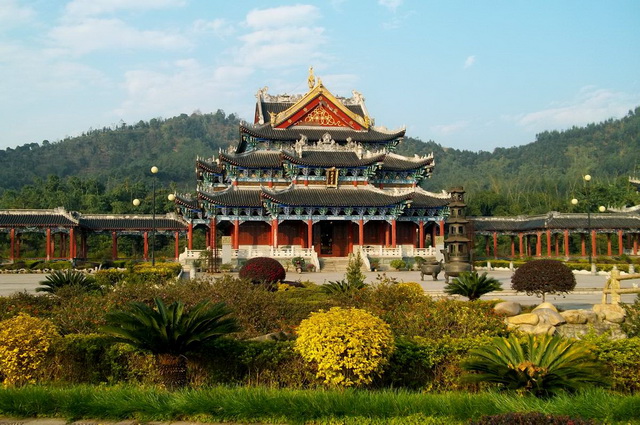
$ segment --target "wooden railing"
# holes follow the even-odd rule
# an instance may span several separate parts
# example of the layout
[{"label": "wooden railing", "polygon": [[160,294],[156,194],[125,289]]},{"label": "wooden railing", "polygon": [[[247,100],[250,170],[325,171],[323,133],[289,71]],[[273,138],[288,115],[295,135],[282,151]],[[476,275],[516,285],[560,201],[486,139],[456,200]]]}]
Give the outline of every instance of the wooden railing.
[{"label": "wooden railing", "polygon": [[621,298],[620,294],[633,293],[640,293],[640,289],[635,285],[631,288],[621,288],[621,281],[627,280],[640,279],[640,274],[632,274],[624,276],[621,276],[620,271],[615,267],[610,271],[610,276],[605,283],[605,287],[603,289],[602,304],[607,304],[607,295],[610,294],[611,298],[611,304],[618,304],[621,302]]}]

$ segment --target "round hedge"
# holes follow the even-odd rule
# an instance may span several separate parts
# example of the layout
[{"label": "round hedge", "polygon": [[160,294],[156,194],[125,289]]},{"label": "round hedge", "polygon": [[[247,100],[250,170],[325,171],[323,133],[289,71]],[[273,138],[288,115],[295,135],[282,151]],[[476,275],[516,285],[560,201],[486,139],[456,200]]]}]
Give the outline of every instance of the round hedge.
[{"label": "round hedge", "polygon": [[239,277],[242,279],[247,279],[255,283],[266,283],[271,284],[284,281],[286,274],[284,267],[276,260],[268,257],[257,257],[249,260],[243,265],[239,272]]},{"label": "round hedge", "polygon": [[560,261],[548,259],[529,261],[517,269],[512,277],[512,289],[520,292],[524,292],[528,295],[533,295],[544,296],[546,294],[556,294],[567,293],[573,290],[576,285],[576,280],[571,269]]}]

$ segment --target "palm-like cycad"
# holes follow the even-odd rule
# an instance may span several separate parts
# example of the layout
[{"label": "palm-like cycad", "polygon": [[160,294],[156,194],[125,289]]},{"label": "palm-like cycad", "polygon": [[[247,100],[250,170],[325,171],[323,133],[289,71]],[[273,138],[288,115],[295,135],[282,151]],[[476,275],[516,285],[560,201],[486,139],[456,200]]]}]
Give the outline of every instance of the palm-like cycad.
[{"label": "palm-like cycad", "polygon": [[605,385],[600,365],[586,347],[578,343],[560,337],[545,335],[527,335],[520,339],[513,335],[508,338],[494,338],[489,345],[472,350],[468,359],[462,363],[462,369],[478,373],[466,375],[465,379],[472,382],[490,382],[500,384],[503,388],[529,392],[537,396],[549,396],[561,390],[572,392],[589,385]]},{"label": "palm-like cycad", "polygon": [[83,289],[87,291],[92,291],[101,289],[95,278],[84,273],[69,269],[65,270],[58,270],[54,271],[45,278],[46,280],[40,282],[41,287],[36,288],[36,292],[45,292],[55,294],[60,289],[64,287],[75,286]]},{"label": "palm-like cycad", "polygon": [[208,341],[239,330],[236,318],[227,317],[231,312],[224,303],[210,304],[208,300],[199,303],[187,312],[182,302],[178,301],[166,306],[160,298],[154,298],[155,309],[138,302],[130,303],[130,311],[116,311],[107,314],[106,319],[107,324],[100,329],[116,340],[153,353],[158,361],[160,374],[166,386],[170,388],[180,387],[186,385],[186,361],[185,354],[198,348]]},{"label": "palm-like cycad", "polygon": [[444,289],[445,293],[453,295],[461,295],[467,297],[471,301],[477,300],[483,295],[490,292],[502,290],[501,283],[496,278],[488,277],[486,272],[479,276],[477,272],[463,272],[456,278],[446,285]]},{"label": "palm-like cycad", "polygon": [[320,286],[320,290],[325,293],[331,295],[351,295],[358,291],[367,287],[367,284],[360,280],[356,280],[352,281],[343,279],[343,280],[334,281],[330,281]]}]

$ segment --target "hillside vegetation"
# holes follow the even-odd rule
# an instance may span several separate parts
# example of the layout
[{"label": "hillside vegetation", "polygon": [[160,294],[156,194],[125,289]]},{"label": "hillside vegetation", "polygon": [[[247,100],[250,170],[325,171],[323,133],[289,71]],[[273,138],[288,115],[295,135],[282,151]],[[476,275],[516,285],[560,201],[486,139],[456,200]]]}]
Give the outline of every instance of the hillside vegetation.
[{"label": "hillside vegetation", "polygon": [[[167,119],[156,119],[131,125],[121,123],[118,127],[88,131],[80,136],[53,142],[32,143],[0,151],[0,208],[51,208],[60,206],[85,212],[130,212],[131,199],[150,197],[149,167],[156,164],[161,171],[157,177],[161,191],[193,192],[195,188],[194,163],[197,156],[211,158],[221,149],[237,143],[239,119],[220,110],[211,114],[185,114]],[[569,211],[569,199],[573,197],[584,198],[582,174],[593,175],[592,192],[594,203],[617,207],[640,203],[637,192],[628,183],[628,176],[635,175],[640,161],[640,106],[621,119],[609,120],[584,127],[538,134],[535,141],[523,146],[476,152],[446,148],[432,141],[423,142],[408,136],[396,152],[405,155],[435,153],[436,165],[433,177],[422,185],[428,190],[436,191],[462,185],[467,191],[471,215],[505,215],[542,213],[552,210]],[[583,202],[576,211],[585,206]]]}]

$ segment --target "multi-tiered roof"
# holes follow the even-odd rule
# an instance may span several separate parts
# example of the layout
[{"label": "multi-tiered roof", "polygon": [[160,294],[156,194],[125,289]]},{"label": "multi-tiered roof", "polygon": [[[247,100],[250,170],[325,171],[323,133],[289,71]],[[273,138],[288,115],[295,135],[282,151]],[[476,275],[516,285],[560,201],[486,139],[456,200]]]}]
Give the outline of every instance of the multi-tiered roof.
[{"label": "multi-tiered roof", "polygon": [[256,220],[277,217],[290,219],[338,216],[348,220],[356,216],[383,219],[417,216],[443,219],[450,199],[448,194],[427,192],[419,187],[420,183],[432,173],[434,166],[433,155],[406,157],[392,153],[405,135],[405,129],[391,130],[374,126],[374,121],[369,115],[362,95],[354,91],[351,98],[335,97],[311,71],[309,78],[309,91],[302,95],[269,95],[266,87],[258,90],[254,122],[240,124],[240,140],[237,146],[221,151],[216,158],[196,160],[197,184],[197,199],[178,196],[177,201],[187,216],[199,217],[216,215],[219,220],[248,219]]}]

